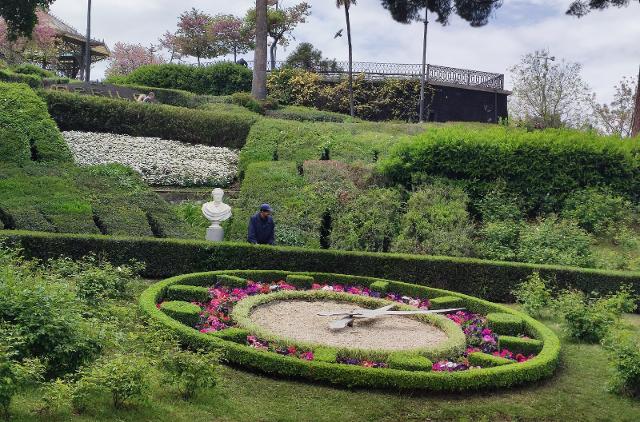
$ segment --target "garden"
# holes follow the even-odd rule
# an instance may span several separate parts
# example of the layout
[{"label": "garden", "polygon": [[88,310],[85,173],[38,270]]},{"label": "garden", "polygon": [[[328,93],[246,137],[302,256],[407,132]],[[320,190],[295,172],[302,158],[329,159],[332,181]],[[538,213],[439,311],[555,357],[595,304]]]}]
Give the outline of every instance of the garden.
[{"label": "garden", "polygon": [[[227,64],[219,69],[153,65],[111,82],[143,91],[155,90],[159,105],[43,89],[45,75],[33,75],[31,84],[7,69],[12,79],[0,84],[0,186],[0,416],[14,420],[504,420],[636,420],[640,410],[640,317],[640,208],[639,138],[625,139],[569,129],[528,130],[522,127],[468,123],[412,123],[350,117],[324,106],[280,97],[258,102],[248,94],[245,68]],[[207,224],[199,209],[212,187],[226,187],[234,216],[224,223],[225,242],[202,241]],[[277,246],[249,245],[245,240],[249,218],[265,200],[273,206]],[[157,192],[168,188],[203,197],[170,203]],[[303,75],[285,73],[272,75],[270,84],[306,83]],[[342,332],[326,328],[340,316],[320,316],[328,312],[352,317]],[[391,313],[366,321],[356,317],[382,308]],[[177,74],[209,82],[171,84]],[[370,106],[389,113],[391,99]]]}]

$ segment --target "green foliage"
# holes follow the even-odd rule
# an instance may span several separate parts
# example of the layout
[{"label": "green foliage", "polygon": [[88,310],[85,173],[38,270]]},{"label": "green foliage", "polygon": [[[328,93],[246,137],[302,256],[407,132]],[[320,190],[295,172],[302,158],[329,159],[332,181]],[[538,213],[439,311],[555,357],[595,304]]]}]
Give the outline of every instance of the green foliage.
[{"label": "green foliage", "polygon": [[202,310],[198,305],[183,301],[167,301],[162,303],[160,309],[166,314],[190,327],[195,327],[200,321],[200,314]]},{"label": "green foliage", "polygon": [[513,314],[503,313],[490,313],[486,315],[488,326],[494,331],[499,334],[514,335],[523,334],[524,323],[522,318]]},{"label": "green foliage", "polygon": [[244,278],[231,275],[219,274],[216,278],[217,284],[222,286],[233,287],[243,288],[247,286],[247,280]]},{"label": "green foliage", "polygon": [[627,330],[621,330],[612,332],[603,339],[603,346],[608,350],[610,358],[610,364],[613,369],[613,375],[610,384],[610,388],[616,392],[634,397],[640,396],[640,344],[634,333]]},{"label": "green foliage", "polygon": [[423,185],[417,191],[412,193],[407,203],[407,211],[402,217],[400,233],[394,245],[394,250],[401,252],[435,255],[456,256],[473,256],[475,247],[471,237],[473,232],[473,226],[469,220],[469,215],[467,211],[468,197],[461,188],[441,182],[429,185]]},{"label": "green foliage", "polygon": [[0,134],[0,162],[7,161],[22,164],[31,159],[38,161],[54,161],[59,162],[72,161],[71,154],[54,122],[49,115],[45,104],[27,85],[0,82]]},{"label": "green foliage", "polygon": [[432,368],[433,362],[427,358],[419,355],[412,355],[412,354],[396,352],[390,354],[387,363],[391,369],[397,369],[411,371],[430,371]]},{"label": "green foliage", "polygon": [[43,78],[52,78],[56,76],[53,72],[47,70],[35,65],[31,64],[21,64],[11,68],[14,72],[19,74],[34,75]]},{"label": "green foliage", "polygon": [[195,66],[176,64],[144,65],[138,68],[124,78],[118,81],[122,83],[142,85],[153,87],[183,90],[198,94],[221,95],[228,95],[238,92],[251,91],[252,72],[244,66],[228,63],[219,63],[214,65],[204,66]]},{"label": "green foliage", "polygon": [[17,380],[14,372],[13,365],[5,350],[0,349],[0,415],[5,419],[9,419],[9,407],[12,400],[17,391]]},{"label": "green foliage", "polygon": [[29,87],[34,88],[41,88],[43,84],[42,78],[36,75],[28,74],[16,73],[11,70],[7,69],[0,69],[0,81],[4,82],[15,83],[20,83],[29,85]]},{"label": "green foliage", "polygon": [[623,313],[634,311],[637,307],[636,303],[637,299],[632,292],[629,287],[623,286],[618,292],[604,296],[588,295],[583,292],[574,290],[563,291],[554,301],[554,308],[563,319],[565,330],[568,336],[574,339],[592,343],[600,342],[618,322]]},{"label": "green foliage", "polygon": [[614,193],[627,195],[636,200],[640,187],[640,174],[637,155],[640,141],[632,140],[623,143],[616,137],[602,137],[595,134],[577,131],[552,129],[533,132],[507,127],[498,126],[472,130],[460,125],[451,125],[432,129],[419,136],[400,142],[389,157],[381,166],[383,172],[395,182],[409,185],[413,174],[420,173],[462,179],[468,182],[470,192],[485,192],[488,186],[498,180],[504,181],[507,191],[521,199],[525,213],[558,211],[569,194],[580,188],[596,186],[608,186]]},{"label": "green foliage", "polygon": [[322,111],[314,108],[308,107],[289,105],[276,110],[269,111],[265,112],[268,117],[287,120],[326,122],[344,123],[352,120],[351,116],[347,114],[336,113],[327,111]]},{"label": "green foliage", "polygon": [[52,418],[64,410],[70,410],[74,387],[72,384],[61,379],[57,379],[43,386],[43,391],[36,409],[37,414],[42,417]]},{"label": "green foliage", "polygon": [[211,297],[207,288],[203,287],[193,286],[177,285],[173,285],[168,288],[167,293],[167,299],[173,301],[198,302],[204,303],[209,301]]},{"label": "green foliage", "polygon": [[193,352],[177,348],[167,353],[165,353],[161,359],[161,366],[165,373],[165,381],[178,388],[183,399],[187,400],[195,396],[198,390],[208,388],[215,387],[218,380],[217,370],[218,366],[219,354],[212,352]]},{"label": "green foliage", "polygon": [[442,296],[430,299],[431,309],[444,309],[464,307],[464,301],[460,297],[452,296]]},{"label": "green foliage", "polygon": [[572,193],[565,201],[561,216],[576,221],[584,230],[599,236],[611,234],[624,226],[628,226],[633,221],[633,208],[631,202],[622,196],[616,195],[599,188],[589,188]]},{"label": "green foliage", "polygon": [[141,400],[146,397],[149,386],[149,380],[148,376],[149,366],[145,359],[140,357],[131,355],[116,354],[110,357],[101,359],[92,366],[81,371],[81,377],[76,384],[72,399],[74,408],[79,411],[84,411],[89,403],[89,399],[99,392],[106,392],[110,394],[114,409],[121,409],[128,403],[135,400]]},{"label": "green foliage", "polygon": [[399,229],[399,222],[402,200],[399,190],[375,188],[364,192],[346,205],[343,210],[339,212],[335,218],[331,236],[331,248],[350,250],[360,250],[376,252],[388,252],[391,248],[391,243],[398,233]]},{"label": "green foliage", "polygon": [[286,283],[296,286],[300,288],[304,288],[309,289],[314,282],[314,278],[310,276],[302,275],[291,274],[286,276]]},{"label": "green foliage", "polygon": [[542,315],[546,309],[550,306],[552,297],[551,292],[546,280],[543,279],[538,272],[534,272],[524,281],[520,284],[512,292],[517,301],[521,306],[524,312],[534,317]]},{"label": "green foliage", "polygon": [[517,254],[520,233],[523,223],[506,220],[506,221],[489,222],[482,226],[479,231],[480,239],[477,246],[479,256],[487,259],[505,261],[515,261],[518,259]]},{"label": "green foliage", "polygon": [[484,367],[493,367],[507,365],[513,363],[513,361],[499,356],[495,356],[482,352],[473,352],[468,355],[468,358],[470,365]]},{"label": "green foliage", "polygon": [[387,293],[387,292],[389,288],[389,283],[384,281],[375,281],[369,285],[370,290],[374,292],[379,292],[377,293],[383,294]]},{"label": "green foliage", "polygon": [[217,112],[189,109],[164,105],[142,103],[56,91],[41,91],[40,95],[48,102],[49,111],[62,130],[74,130],[119,133],[135,136],[151,136],[191,143],[238,148],[243,146],[250,128],[255,121],[255,117],[248,115],[239,115],[227,112]]},{"label": "green foliage", "polygon": [[478,212],[485,223],[493,222],[512,221],[520,221],[523,217],[522,206],[521,201],[518,196],[513,195],[508,192],[504,181],[499,181],[480,199],[476,205]]},{"label": "green foliage", "polygon": [[536,224],[526,225],[521,229],[519,247],[517,253],[517,260],[525,262],[540,264],[555,264],[584,267],[592,267],[594,262],[591,253],[592,237],[571,220],[561,220],[552,216],[539,220]]},{"label": "green foliage", "polygon": [[538,354],[543,346],[542,341],[535,339],[503,335],[499,335],[499,347],[502,349],[507,349],[514,353],[521,353],[525,355]]}]

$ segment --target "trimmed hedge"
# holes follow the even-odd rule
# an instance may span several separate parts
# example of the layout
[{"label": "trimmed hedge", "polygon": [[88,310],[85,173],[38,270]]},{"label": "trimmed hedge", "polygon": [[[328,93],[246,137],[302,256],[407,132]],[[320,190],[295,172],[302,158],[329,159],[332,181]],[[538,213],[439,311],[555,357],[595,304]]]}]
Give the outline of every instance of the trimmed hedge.
[{"label": "trimmed hedge", "polygon": [[0,81],[0,144],[0,162],[8,161],[23,164],[31,159],[35,161],[45,161],[72,162],[72,156],[57,127],[47,111],[46,105],[31,88],[23,84],[4,83]]},{"label": "trimmed hedge", "polygon": [[160,310],[172,318],[190,327],[194,327],[199,323],[201,308],[194,304],[183,301],[165,301],[160,306]]},{"label": "trimmed hedge", "polygon": [[266,111],[266,116],[279,119],[290,120],[304,121],[331,122],[342,123],[353,120],[350,115],[318,110],[310,107],[294,106],[286,106],[279,109]]},{"label": "trimmed hedge", "polygon": [[391,369],[395,369],[413,371],[431,371],[434,362],[423,356],[405,353],[396,352],[389,355],[387,363]]},{"label": "trimmed hedge", "polygon": [[62,256],[80,258],[91,252],[102,255],[118,266],[132,259],[147,263],[144,277],[157,278],[197,271],[217,270],[228,268],[275,268],[291,271],[309,270],[322,272],[329,271],[394,279],[418,284],[402,284],[392,289],[398,293],[409,294],[425,285],[469,294],[500,302],[514,302],[511,290],[534,272],[547,279],[555,280],[554,287],[576,289],[589,293],[595,291],[604,294],[615,292],[623,285],[631,285],[636,294],[640,294],[640,273],[492,261],[466,258],[455,258],[415,255],[359,252],[251,245],[247,243],[211,242],[191,240],[140,238],[60,234],[3,230],[0,237],[21,247],[27,257],[45,259]]},{"label": "trimmed hedge", "polygon": [[16,73],[10,70],[6,69],[0,69],[0,81],[14,83],[21,83],[29,85],[32,88],[42,88],[43,84],[42,78],[35,75],[29,74]]},{"label": "trimmed hedge", "polygon": [[198,94],[221,95],[227,95],[237,92],[251,91],[252,71],[243,66],[232,63],[219,63],[214,65],[202,66],[194,66],[179,64],[146,65],[139,67],[123,78],[118,78],[119,82],[130,84],[182,90]]},{"label": "trimmed hedge", "polygon": [[286,282],[289,284],[306,288],[311,288],[314,281],[314,278],[310,276],[292,274],[286,276]]},{"label": "trimmed hedge", "polygon": [[539,353],[543,346],[543,344],[540,340],[528,338],[517,337],[504,335],[500,335],[498,338],[499,342],[499,346],[501,349],[504,348],[514,353],[520,353],[526,355],[535,354]]},{"label": "trimmed hedge", "polygon": [[482,352],[473,352],[468,355],[468,359],[470,364],[474,366],[489,367],[493,367],[506,365],[514,363],[514,361],[498,356],[496,356]]},{"label": "trimmed hedge", "polygon": [[384,281],[378,281],[371,283],[369,287],[371,291],[381,293],[379,294],[384,294],[388,292],[389,290],[389,283]]},{"label": "trimmed hedge", "polygon": [[443,297],[438,297],[430,299],[431,309],[440,309],[457,308],[464,307],[464,302],[461,298],[453,296],[441,296]]},{"label": "trimmed hedge", "polygon": [[204,287],[193,286],[183,285],[173,285],[168,288],[166,295],[167,299],[174,301],[197,302],[203,303],[208,302],[211,298],[211,296],[208,289]]},{"label": "trimmed hedge", "polygon": [[[221,350],[226,361],[250,369],[273,375],[306,379],[337,385],[371,388],[386,388],[398,390],[468,391],[492,388],[502,388],[536,381],[552,375],[559,361],[560,342],[552,331],[539,322],[525,315],[521,315],[530,332],[544,343],[543,349],[535,358],[516,365],[507,365],[470,371],[446,372],[414,371],[380,368],[367,368],[359,366],[328,363],[326,358],[311,361],[283,356],[276,353],[261,351],[245,345],[225,340],[219,335],[201,333],[167,316],[156,307],[167,287],[174,284],[196,284],[206,282],[206,277],[213,277],[216,273],[200,273],[183,275],[159,282],[147,289],[140,297],[140,308],[152,318],[174,331],[185,346],[195,349],[214,349]],[[481,310],[520,315],[517,311],[479,299],[437,289],[425,288],[432,295],[455,295],[461,297],[477,312]],[[303,273],[318,280],[326,278],[348,279],[364,281],[363,277],[351,277],[337,274]],[[248,277],[256,271],[225,271],[225,273]],[[264,271],[270,277],[286,277],[287,272]],[[369,278],[367,285],[378,280]],[[391,285],[397,284],[389,281]]]},{"label": "trimmed hedge", "polygon": [[511,335],[515,335],[522,334],[524,329],[524,325],[523,321],[520,317],[506,313],[491,313],[487,314],[487,322],[489,327],[498,334]]},{"label": "trimmed hedge", "polygon": [[472,130],[460,125],[433,128],[423,134],[399,143],[381,166],[382,171],[395,182],[410,185],[415,174],[426,174],[464,180],[468,182],[468,189],[474,198],[482,197],[498,179],[504,180],[509,192],[523,199],[526,210],[530,213],[558,211],[567,195],[580,188],[595,186],[608,186],[614,191],[628,196],[636,201],[640,200],[640,140],[601,136],[581,131],[553,129],[532,132],[499,126]]},{"label": "trimmed hedge", "polygon": [[244,144],[251,127],[257,119],[249,114],[239,114],[190,109],[157,104],[150,104],[57,91],[42,90],[38,93],[44,98],[48,105],[49,111],[62,130],[72,130],[117,133],[138,136],[156,137],[185,142],[233,148],[241,148]]}]

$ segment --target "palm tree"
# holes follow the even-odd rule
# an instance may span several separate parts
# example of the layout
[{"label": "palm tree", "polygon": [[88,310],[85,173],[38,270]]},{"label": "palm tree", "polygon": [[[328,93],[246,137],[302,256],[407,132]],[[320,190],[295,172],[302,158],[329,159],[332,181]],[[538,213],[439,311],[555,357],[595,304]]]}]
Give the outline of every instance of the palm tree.
[{"label": "palm tree", "polygon": [[350,111],[350,115],[355,118],[354,105],[353,91],[352,58],[352,44],[350,22],[350,17],[349,12],[350,6],[356,4],[356,0],[336,0],[336,6],[339,8],[344,5],[346,23],[347,29],[347,34],[349,54],[349,91]]},{"label": "palm tree", "polygon": [[256,45],[255,49],[253,73],[252,90],[253,97],[257,99],[265,99],[267,94],[266,85],[267,48],[267,0],[256,0]]}]

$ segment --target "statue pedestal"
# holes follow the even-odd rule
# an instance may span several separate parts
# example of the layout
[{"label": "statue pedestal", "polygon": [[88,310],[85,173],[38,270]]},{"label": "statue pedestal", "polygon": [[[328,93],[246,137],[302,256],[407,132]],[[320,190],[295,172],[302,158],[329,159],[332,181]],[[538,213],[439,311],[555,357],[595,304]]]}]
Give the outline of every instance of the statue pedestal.
[{"label": "statue pedestal", "polygon": [[206,233],[205,239],[208,241],[220,242],[223,241],[224,237],[224,230],[218,223],[207,228]]}]

